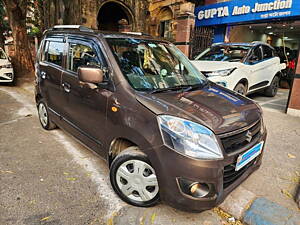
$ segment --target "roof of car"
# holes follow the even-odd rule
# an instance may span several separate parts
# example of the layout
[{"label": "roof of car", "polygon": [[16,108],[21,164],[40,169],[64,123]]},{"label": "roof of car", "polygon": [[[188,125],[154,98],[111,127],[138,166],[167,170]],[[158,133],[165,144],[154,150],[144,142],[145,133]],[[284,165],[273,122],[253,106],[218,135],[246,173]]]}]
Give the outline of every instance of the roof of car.
[{"label": "roof of car", "polygon": [[56,33],[65,34],[69,34],[90,35],[100,35],[105,38],[131,38],[149,40],[153,40],[167,42],[166,40],[161,38],[153,37],[147,34],[139,32],[118,32],[104,31],[91,29],[80,25],[57,25],[45,31],[44,34],[58,34]]},{"label": "roof of car", "polygon": [[244,42],[239,42],[233,43],[235,42],[230,43],[226,42],[215,43],[212,45],[216,45],[231,46],[242,46],[253,47],[259,45],[266,45],[270,47],[273,47],[268,44],[264,42],[258,41],[254,41],[252,42],[248,42],[242,43]]}]

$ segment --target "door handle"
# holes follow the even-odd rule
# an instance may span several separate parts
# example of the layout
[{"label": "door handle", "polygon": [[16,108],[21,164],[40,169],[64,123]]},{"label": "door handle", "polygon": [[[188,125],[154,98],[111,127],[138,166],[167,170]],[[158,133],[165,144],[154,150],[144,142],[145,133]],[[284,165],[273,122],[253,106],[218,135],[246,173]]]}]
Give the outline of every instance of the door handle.
[{"label": "door handle", "polygon": [[46,72],[42,71],[41,73],[41,77],[42,79],[46,79]]},{"label": "door handle", "polygon": [[67,83],[63,83],[62,85],[64,89],[65,92],[69,93],[71,90],[71,85]]}]

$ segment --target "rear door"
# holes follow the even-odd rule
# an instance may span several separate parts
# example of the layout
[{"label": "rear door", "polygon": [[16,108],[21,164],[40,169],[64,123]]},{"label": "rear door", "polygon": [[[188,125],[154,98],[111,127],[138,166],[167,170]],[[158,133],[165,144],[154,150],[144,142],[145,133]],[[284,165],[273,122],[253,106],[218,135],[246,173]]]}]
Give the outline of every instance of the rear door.
[{"label": "rear door", "polygon": [[43,44],[43,48],[40,61],[38,67],[39,65],[39,76],[41,79],[39,83],[42,95],[46,102],[48,106],[49,110],[56,114],[60,115],[62,111],[62,106],[61,101],[62,97],[61,84],[61,78],[63,70],[64,59],[63,55],[65,46],[64,37],[62,36],[53,36],[44,40]]},{"label": "rear door", "polygon": [[103,58],[103,57],[99,46],[95,40],[86,38],[83,39],[74,37],[69,37],[67,41],[68,45],[68,49],[66,69],[63,73],[62,80],[62,86],[64,94],[63,115],[67,122],[81,133],[97,144],[101,146],[105,134],[107,98],[113,93],[105,88],[100,87],[100,86],[79,82],[77,70],[80,66],[94,66],[102,68],[108,66]]},{"label": "rear door", "polygon": [[249,72],[248,78],[249,86],[249,91],[252,91],[260,87],[265,78],[264,77],[265,70],[265,66],[263,62],[263,58],[261,45],[257,45],[252,51],[247,61]]}]

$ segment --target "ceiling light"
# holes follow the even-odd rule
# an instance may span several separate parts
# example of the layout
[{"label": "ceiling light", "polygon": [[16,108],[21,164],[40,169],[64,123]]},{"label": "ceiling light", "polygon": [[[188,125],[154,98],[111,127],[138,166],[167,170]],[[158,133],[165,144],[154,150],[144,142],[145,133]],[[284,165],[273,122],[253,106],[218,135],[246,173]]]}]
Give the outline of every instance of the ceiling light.
[{"label": "ceiling light", "polygon": [[291,25],[290,29],[294,29],[293,25],[292,27]]},{"label": "ceiling light", "polygon": [[289,37],[283,37],[284,41],[285,40],[289,39]]},{"label": "ceiling light", "polygon": [[271,35],[275,34],[272,32],[267,33],[270,35]]},{"label": "ceiling light", "polygon": [[272,26],[268,26],[265,28],[269,29],[272,29]]},{"label": "ceiling light", "polygon": [[281,25],[284,27],[287,25],[285,24]]}]

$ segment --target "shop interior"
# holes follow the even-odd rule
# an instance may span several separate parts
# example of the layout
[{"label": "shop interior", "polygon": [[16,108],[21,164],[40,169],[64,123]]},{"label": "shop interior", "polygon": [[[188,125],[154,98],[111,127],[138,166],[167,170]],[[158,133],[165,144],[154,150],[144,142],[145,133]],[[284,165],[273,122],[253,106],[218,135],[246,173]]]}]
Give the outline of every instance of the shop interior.
[{"label": "shop interior", "polygon": [[280,84],[280,89],[277,95],[274,99],[268,99],[262,95],[256,94],[249,96],[260,103],[260,104],[275,110],[285,111],[286,109],[289,93],[292,83],[296,68],[296,64],[298,57],[300,38],[300,20],[296,21],[286,21],[263,23],[252,24],[232,26],[228,29],[227,36],[230,42],[245,42],[260,41],[265,42],[271,45],[275,48],[280,59],[282,63],[286,63],[287,67],[283,72],[282,78]]}]

